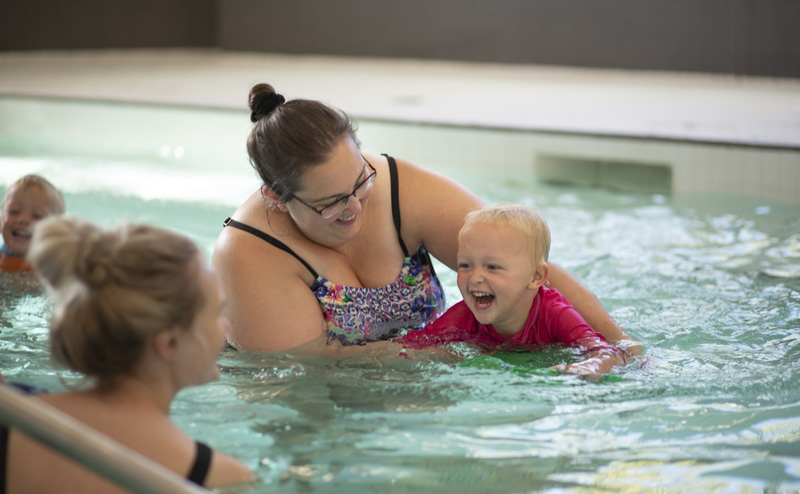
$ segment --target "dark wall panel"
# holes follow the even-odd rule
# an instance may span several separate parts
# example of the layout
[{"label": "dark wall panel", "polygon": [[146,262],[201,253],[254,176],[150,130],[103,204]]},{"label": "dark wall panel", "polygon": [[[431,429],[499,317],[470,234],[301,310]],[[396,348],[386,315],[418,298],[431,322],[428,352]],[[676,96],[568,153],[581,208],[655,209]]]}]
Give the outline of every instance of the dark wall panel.
[{"label": "dark wall panel", "polygon": [[221,0],[219,15],[219,43],[223,49],[295,53],[422,58],[633,69],[666,70],[800,77],[800,0],[405,0],[401,2],[381,0]]},{"label": "dark wall panel", "polygon": [[740,47],[737,51],[737,62],[741,73],[800,77],[800,0],[763,1],[751,0],[743,3],[737,37]]},{"label": "dark wall panel", "polygon": [[800,77],[800,0],[340,0],[0,0],[0,50],[78,49],[164,47],[218,47],[227,50],[306,54],[417,58],[507,63],[527,63],[587,67],[680,71]]},{"label": "dark wall panel", "polygon": [[216,0],[0,0],[0,50],[76,49],[164,47],[216,47]]}]

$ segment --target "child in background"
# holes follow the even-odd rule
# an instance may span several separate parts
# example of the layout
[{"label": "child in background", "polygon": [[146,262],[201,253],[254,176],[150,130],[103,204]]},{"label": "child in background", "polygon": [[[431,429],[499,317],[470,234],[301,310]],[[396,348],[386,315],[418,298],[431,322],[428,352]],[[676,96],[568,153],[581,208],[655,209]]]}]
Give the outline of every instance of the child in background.
[{"label": "child in background", "polygon": [[463,299],[423,330],[410,332],[397,341],[408,348],[420,348],[460,341],[468,341],[490,349],[553,344],[564,344],[584,349],[587,358],[581,362],[551,367],[564,373],[590,375],[606,373],[614,366],[626,365],[626,358],[601,335],[593,330],[560,292],[546,286],[550,240],[549,229],[544,219],[533,210],[516,204],[502,203],[468,213],[459,234],[457,260],[457,283]]},{"label": "child in background", "polygon": [[0,272],[13,272],[28,271],[32,269],[30,265],[25,259],[30,243],[33,231],[33,226],[39,221],[50,215],[59,215],[64,213],[65,207],[62,195],[49,181],[38,175],[31,174],[24,176],[9,186],[2,203],[2,211],[0,211],[0,230],[2,230],[3,244],[0,254]]}]

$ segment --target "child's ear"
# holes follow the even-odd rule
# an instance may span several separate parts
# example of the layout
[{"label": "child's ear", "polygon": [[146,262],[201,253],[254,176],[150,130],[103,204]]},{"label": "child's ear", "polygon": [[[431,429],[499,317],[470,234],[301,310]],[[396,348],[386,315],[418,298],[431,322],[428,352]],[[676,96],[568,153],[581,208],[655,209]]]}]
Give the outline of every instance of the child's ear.
[{"label": "child's ear", "polygon": [[280,199],[279,195],[274,192],[269,186],[263,185],[261,190],[263,195],[269,199],[279,210],[283,212],[287,212],[287,208],[285,203]]},{"label": "child's ear", "polygon": [[530,283],[529,288],[533,290],[537,290],[547,279],[549,272],[549,266],[545,263],[540,263],[537,267],[534,273]]}]

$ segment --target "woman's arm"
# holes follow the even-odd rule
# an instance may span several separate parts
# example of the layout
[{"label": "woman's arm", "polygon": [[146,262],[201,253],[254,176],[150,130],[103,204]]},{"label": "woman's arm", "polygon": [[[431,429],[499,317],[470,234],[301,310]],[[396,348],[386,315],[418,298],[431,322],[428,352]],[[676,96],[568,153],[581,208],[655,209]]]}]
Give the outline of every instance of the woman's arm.
[{"label": "woman's arm", "polygon": [[424,244],[427,250],[440,261],[452,269],[456,270],[457,238],[466,213],[484,206],[483,201],[465,187],[442,175],[419,167],[403,160],[397,160],[401,216],[403,237],[409,243],[408,248],[412,252],[420,242]]},{"label": "woman's arm", "polygon": [[220,235],[215,246],[212,261],[226,297],[226,313],[231,323],[227,336],[229,343],[239,349],[249,351],[280,351],[310,342],[324,335],[324,319],[318,302],[303,275],[310,276],[300,262],[290,255],[247,233],[226,227]]}]

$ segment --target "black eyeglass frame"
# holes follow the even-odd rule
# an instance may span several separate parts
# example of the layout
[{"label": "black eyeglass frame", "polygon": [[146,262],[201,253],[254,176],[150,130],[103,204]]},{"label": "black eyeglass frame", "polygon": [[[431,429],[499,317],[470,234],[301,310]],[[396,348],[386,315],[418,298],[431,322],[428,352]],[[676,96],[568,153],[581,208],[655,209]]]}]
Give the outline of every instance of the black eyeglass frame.
[{"label": "black eyeglass frame", "polygon": [[[362,156],[368,167],[373,171],[364,180],[357,184],[351,193],[337,199],[332,203],[320,208],[315,207],[307,203],[292,193],[290,198],[294,199],[318,214],[325,219],[329,219],[335,216],[343,210],[351,197],[361,197],[372,188],[377,174],[376,170],[366,158],[362,154]],[[339,204],[343,204],[342,208],[326,216],[325,211],[335,207]],[[369,186],[359,194],[357,194],[359,188],[362,187],[369,183]]]}]

